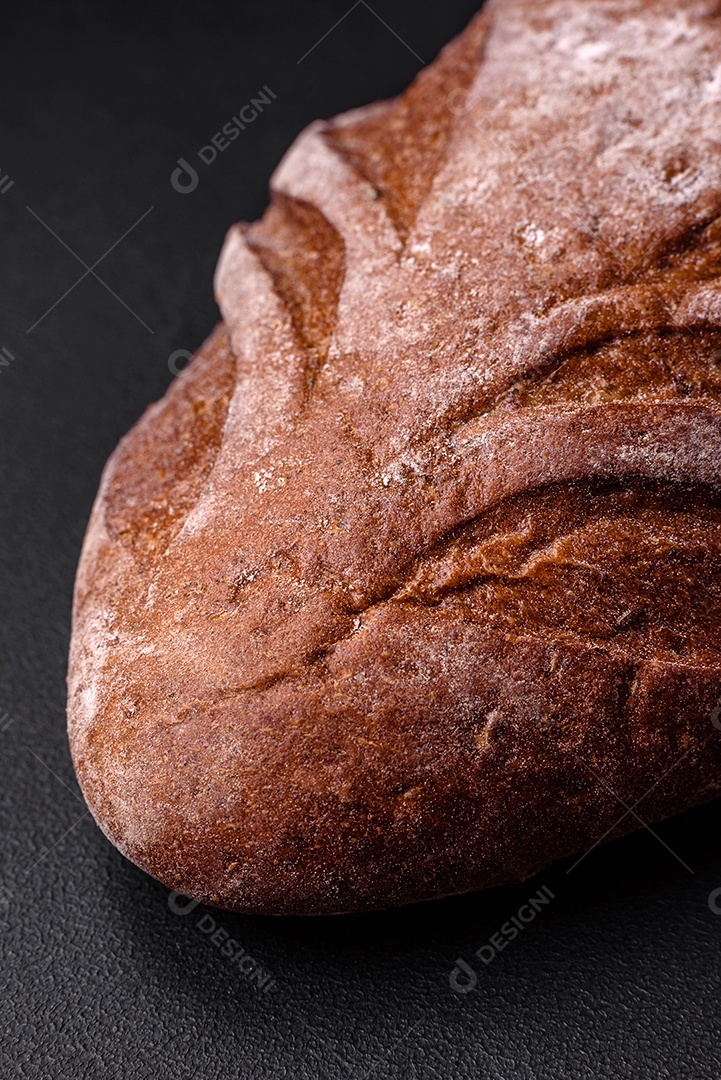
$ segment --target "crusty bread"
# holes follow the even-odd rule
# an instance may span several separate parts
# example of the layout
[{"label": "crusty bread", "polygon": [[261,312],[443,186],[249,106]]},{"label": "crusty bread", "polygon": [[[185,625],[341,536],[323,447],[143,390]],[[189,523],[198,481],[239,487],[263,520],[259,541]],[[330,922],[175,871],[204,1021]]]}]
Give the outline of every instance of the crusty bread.
[{"label": "crusty bread", "polygon": [[69,699],[70,743],[81,787],[101,828],[129,858],[174,889],[225,908],[268,913],[325,913],[377,908],[523,879],[548,862],[715,797],[721,790],[721,730],[711,720],[721,689],[721,13],[717,0],[503,0],[492,2],[399,100],[359,110],[305,131],[274,174],[271,206],[261,223],[231,229],[216,274],[223,321],[185,371],[120,444],[105,471],[85,542],[76,588]]}]

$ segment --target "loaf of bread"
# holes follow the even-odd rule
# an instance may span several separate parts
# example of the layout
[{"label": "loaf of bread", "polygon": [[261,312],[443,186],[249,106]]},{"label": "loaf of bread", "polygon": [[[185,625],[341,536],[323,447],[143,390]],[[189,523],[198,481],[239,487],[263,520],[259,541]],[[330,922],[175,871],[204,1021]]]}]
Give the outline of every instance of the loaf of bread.
[{"label": "loaf of bread", "polygon": [[721,794],[721,644],[721,7],[713,0],[493,0],[400,98],[310,126],[274,173],[271,205],[261,222],[230,229],[215,279],[222,321],[189,366],[119,445],[104,472],[77,574],[69,684],[69,739],[80,784],[98,824],[125,855],[168,886],[207,903],[245,912],[312,914],[376,909],[524,879],[549,863]]}]

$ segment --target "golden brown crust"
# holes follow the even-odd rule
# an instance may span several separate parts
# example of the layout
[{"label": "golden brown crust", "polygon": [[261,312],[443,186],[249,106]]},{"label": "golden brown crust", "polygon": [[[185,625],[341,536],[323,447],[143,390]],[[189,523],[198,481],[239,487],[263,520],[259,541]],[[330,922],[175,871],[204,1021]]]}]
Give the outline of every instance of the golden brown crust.
[{"label": "golden brown crust", "polygon": [[382,907],[524,878],[543,864],[640,825],[621,801],[651,822],[720,794],[721,735],[709,719],[721,692],[718,632],[721,592],[721,19],[712,0],[541,0],[495,0],[401,98],[311,127],[273,177],[273,203],[261,223],[231,229],[216,276],[223,322],[170,391],[129,433],[108,464],[86,539],[76,588],[69,705],[71,747],[82,788],[101,827],[126,855],[169,885],[214,904],[244,911],[314,913]]}]

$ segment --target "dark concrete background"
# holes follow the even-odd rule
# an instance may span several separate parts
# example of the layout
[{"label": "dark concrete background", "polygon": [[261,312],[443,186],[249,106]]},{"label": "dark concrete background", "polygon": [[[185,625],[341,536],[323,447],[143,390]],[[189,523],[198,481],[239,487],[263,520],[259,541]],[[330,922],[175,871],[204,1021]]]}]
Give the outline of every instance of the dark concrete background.
[{"label": "dark concrete background", "polygon": [[[82,536],[102,466],[120,436],[171,381],[168,357],[198,345],[216,321],[212,272],[227,226],[263,212],[269,175],[292,139],[309,121],[397,92],[468,19],[473,0],[417,4],[377,0],[371,6],[329,2],[217,5],[197,1],[171,5],[85,2],[4,5],[0,14],[0,393],[2,524],[0,532],[0,797],[3,861],[0,872],[2,1077],[39,1078],[376,1078],[711,1078],[721,1073],[718,1032],[721,859],[721,803],[593,851],[578,865],[557,865],[529,884],[373,916],[309,920],[244,918],[197,908],[182,916],[169,907],[167,891],[122,859],[86,815],[75,784],[64,732],[64,686],[72,584]],[[190,158],[265,84],[277,98],[210,167],[200,166],[198,186],[182,196],[169,183],[178,158]],[[544,885],[555,897],[487,966],[472,955]],[[476,988],[461,994],[448,981],[459,957],[477,971]],[[213,921],[237,943],[230,958],[212,939]],[[298,60],[344,15],[343,21],[299,64]]]}]

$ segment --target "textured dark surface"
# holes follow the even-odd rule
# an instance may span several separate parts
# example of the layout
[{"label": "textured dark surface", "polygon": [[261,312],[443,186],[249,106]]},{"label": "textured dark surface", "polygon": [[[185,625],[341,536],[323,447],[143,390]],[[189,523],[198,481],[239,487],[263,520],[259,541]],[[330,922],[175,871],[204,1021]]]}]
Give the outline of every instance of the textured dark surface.
[{"label": "textured dark surface", "polygon": [[[579,865],[562,864],[521,886],[379,915],[315,920],[242,918],[197,908],[183,917],[169,908],[167,893],[111,849],[78,802],[64,732],[65,672],[71,588],[82,535],[102,465],[120,436],[169,382],[168,356],[197,346],[216,318],[209,282],[226,225],[262,212],[268,175],[295,133],[309,121],[402,89],[421,64],[362,4],[298,66],[298,58],[349,9],[344,5],[306,4],[302,20],[290,21],[291,4],[214,14],[203,5],[175,5],[172,22],[160,7],[70,5],[61,10],[37,4],[2,16],[1,171],[15,182],[0,198],[0,342],[15,358],[0,370],[3,511],[0,646],[0,741],[3,862],[0,880],[3,961],[1,1074],[10,1077],[504,1077],[715,1077],[719,1075],[718,1020],[720,915],[708,899],[721,884],[719,803],[590,853]],[[197,190],[182,197],[168,183],[178,157],[191,157],[265,83],[278,100],[201,175]],[[467,20],[473,4],[413,7],[390,2],[372,7],[426,60]],[[154,332],[153,336],[96,279],[84,279],[30,334],[28,330],[85,270],[27,210],[28,206],[91,266],[152,205],[154,209],[96,270]],[[488,966],[472,955],[544,885],[556,897]],[[264,993],[211,939],[212,918],[275,980]],[[448,982],[459,956],[478,971],[478,985],[468,994],[454,993]]]}]

